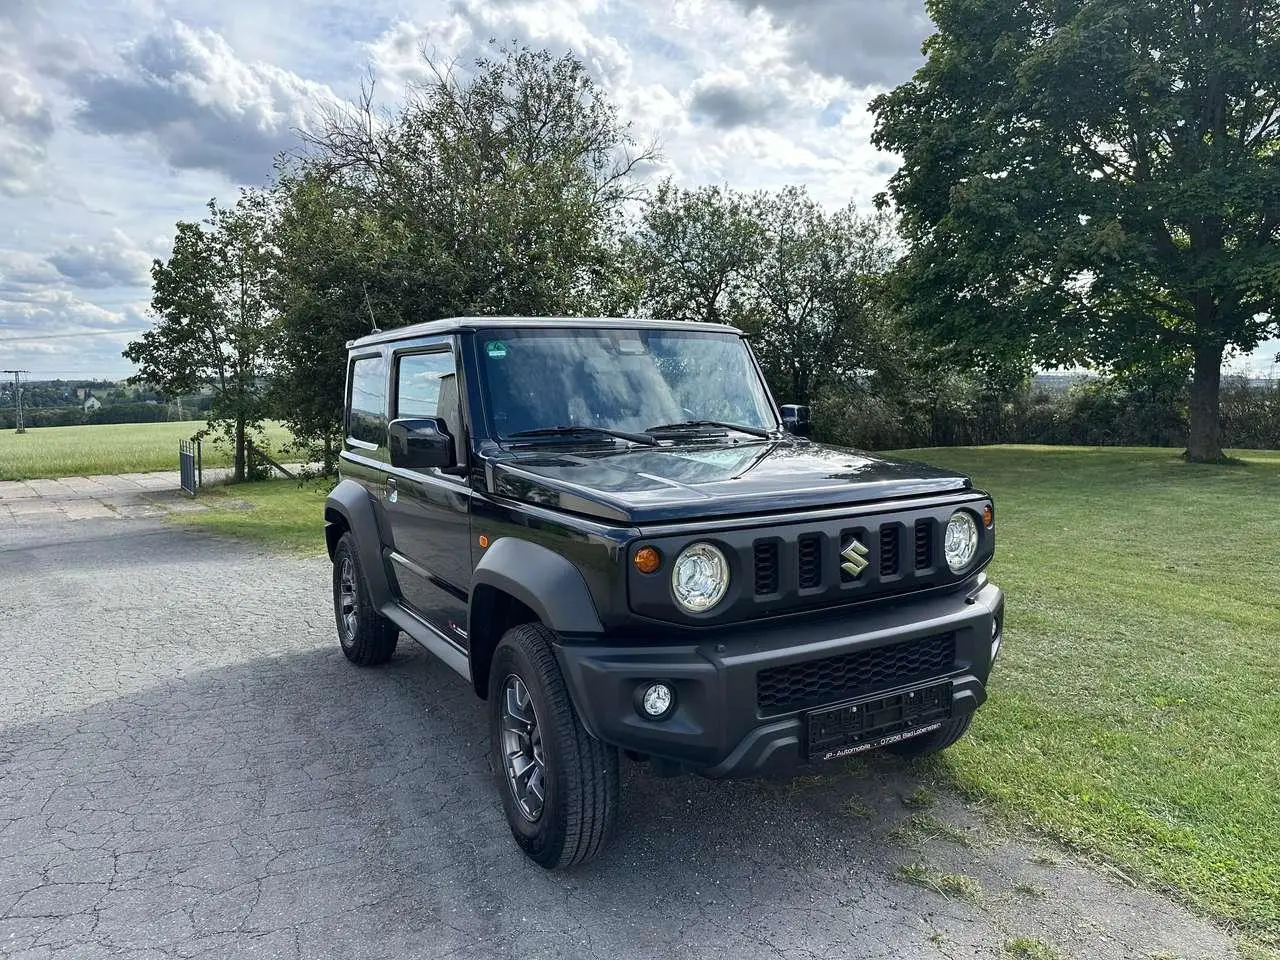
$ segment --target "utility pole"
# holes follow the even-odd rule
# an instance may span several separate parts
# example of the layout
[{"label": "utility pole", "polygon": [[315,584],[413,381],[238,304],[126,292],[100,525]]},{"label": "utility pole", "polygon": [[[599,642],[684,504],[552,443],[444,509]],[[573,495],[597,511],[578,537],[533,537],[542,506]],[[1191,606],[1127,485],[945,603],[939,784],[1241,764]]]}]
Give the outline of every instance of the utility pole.
[{"label": "utility pole", "polygon": [[21,377],[22,374],[29,374],[30,371],[26,370],[9,369],[0,372],[6,373],[12,373],[14,377],[14,388],[16,433],[21,434],[25,433],[23,415]]}]

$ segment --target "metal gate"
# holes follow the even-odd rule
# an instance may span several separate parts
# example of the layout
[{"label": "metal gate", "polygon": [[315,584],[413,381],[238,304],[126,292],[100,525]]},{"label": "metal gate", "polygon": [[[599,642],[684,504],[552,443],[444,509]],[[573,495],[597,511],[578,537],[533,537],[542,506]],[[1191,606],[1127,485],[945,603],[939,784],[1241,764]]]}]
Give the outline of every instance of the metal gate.
[{"label": "metal gate", "polygon": [[201,446],[199,440],[181,440],[179,446],[180,480],[182,490],[190,495],[195,496],[201,484],[202,480]]}]

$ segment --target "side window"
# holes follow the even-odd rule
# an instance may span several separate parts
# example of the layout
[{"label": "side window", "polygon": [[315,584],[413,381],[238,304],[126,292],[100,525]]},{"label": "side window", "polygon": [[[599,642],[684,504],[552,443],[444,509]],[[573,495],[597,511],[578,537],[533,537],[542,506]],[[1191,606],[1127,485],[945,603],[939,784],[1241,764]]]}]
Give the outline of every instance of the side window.
[{"label": "side window", "polygon": [[387,412],[386,407],[386,381],[387,363],[383,356],[362,357],[353,361],[350,376],[351,388],[347,434],[350,438],[381,447],[386,445]]},{"label": "side window", "polygon": [[454,357],[450,351],[403,355],[397,360],[397,389],[396,418],[440,417],[450,420],[452,411],[445,411],[441,407],[442,380],[447,377],[452,378],[455,370]]}]

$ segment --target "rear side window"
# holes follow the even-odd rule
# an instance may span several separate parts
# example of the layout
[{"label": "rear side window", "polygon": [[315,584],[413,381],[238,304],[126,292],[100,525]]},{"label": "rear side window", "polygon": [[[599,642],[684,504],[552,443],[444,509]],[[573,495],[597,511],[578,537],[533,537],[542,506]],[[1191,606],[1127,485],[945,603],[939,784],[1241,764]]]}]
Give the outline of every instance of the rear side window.
[{"label": "rear side window", "polygon": [[350,396],[348,424],[348,435],[351,439],[380,447],[386,445],[387,411],[387,360],[380,355],[355,359],[352,363],[350,378]]},{"label": "rear side window", "polygon": [[409,418],[447,416],[439,408],[442,378],[454,375],[454,359],[451,351],[401,356],[398,362],[396,417]]}]

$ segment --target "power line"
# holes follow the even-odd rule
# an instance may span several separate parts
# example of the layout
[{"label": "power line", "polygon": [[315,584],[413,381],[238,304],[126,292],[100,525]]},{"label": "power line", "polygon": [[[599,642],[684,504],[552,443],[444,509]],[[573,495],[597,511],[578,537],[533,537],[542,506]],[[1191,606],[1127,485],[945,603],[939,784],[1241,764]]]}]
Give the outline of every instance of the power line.
[{"label": "power line", "polygon": [[30,371],[26,370],[12,369],[0,371],[6,373],[12,373],[14,376],[14,388],[16,415],[15,417],[16,427],[16,433],[20,434],[25,433],[23,417],[22,396],[21,382],[20,378],[22,374],[28,374],[28,380]]},{"label": "power line", "polygon": [[41,342],[46,340],[63,339],[92,336],[117,335],[129,335],[145,333],[145,330],[94,330],[71,333],[0,337],[0,342]]}]

